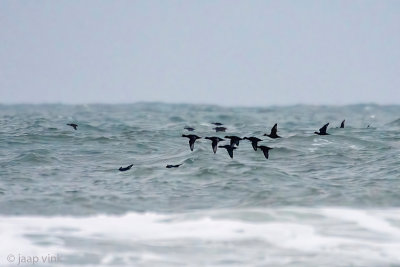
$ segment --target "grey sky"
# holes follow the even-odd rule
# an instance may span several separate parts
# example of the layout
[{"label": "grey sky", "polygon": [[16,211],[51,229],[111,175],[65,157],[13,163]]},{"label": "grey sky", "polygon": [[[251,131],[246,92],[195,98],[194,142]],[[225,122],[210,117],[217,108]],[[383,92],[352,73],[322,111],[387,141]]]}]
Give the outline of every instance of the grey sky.
[{"label": "grey sky", "polygon": [[302,103],[311,104],[340,104],[374,102],[383,104],[400,102],[400,1],[165,1],[16,1],[0,0],[0,103],[33,103],[52,102],[75,103],[122,103],[142,101],[152,101],[219,104],[224,105],[273,105]]}]

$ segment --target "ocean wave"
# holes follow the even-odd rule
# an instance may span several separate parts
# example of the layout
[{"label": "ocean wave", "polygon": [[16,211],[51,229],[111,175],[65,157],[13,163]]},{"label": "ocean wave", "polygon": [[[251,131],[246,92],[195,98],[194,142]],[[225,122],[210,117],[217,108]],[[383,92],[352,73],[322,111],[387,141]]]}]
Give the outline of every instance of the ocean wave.
[{"label": "ocean wave", "polygon": [[[78,263],[100,266],[116,265],[120,266],[133,265],[150,266],[189,265],[193,266],[214,265],[224,266],[239,265],[310,266],[386,266],[400,264],[400,210],[396,208],[380,210],[366,210],[343,208],[322,208],[245,209],[227,210],[211,210],[199,212],[174,214],[136,213],[131,212],[121,216],[99,215],[88,217],[0,217],[0,225],[2,241],[0,248],[0,260],[4,261],[9,254],[34,255],[61,254],[62,261],[57,265],[68,266]],[[198,257],[207,253],[207,257]]]}]

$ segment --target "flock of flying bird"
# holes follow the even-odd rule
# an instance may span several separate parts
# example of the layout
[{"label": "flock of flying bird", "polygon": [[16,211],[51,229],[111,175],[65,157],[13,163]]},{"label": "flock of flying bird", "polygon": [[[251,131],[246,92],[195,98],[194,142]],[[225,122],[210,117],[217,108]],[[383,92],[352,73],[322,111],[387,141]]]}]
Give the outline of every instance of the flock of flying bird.
[{"label": "flock of flying bird", "polygon": [[[218,137],[214,136],[210,137],[204,137],[211,141],[212,149],[215,155],[217,147],[226,149],[230,157],[233,158],[233,151],[238,148],[240,140],[246,140],[250,141],[255,152],[259,147],[267,160],[269,157],[269,150],[274,149],[263,145],[259,146],[258,143],[263,140],[256,137],[243,137],[243,138],[236,136],[230,136],[225,136],[224,138],[230,139],[230,144],[218,146],[218,143],[225,140],[225,139]],[[198,136],[193,134],[188,135],[184,134],[181,136],[184,137],[189,138],[189,146],[192,152],[194,148],[194,144],[196,140],[202,138]],[[275,123],[271,130],[270,134],[265,134],[263,135],[274,139],[282,137],[277,134],[277,123]],[[222,126],[224,124],[218,122],[212,123],[218,127],[212,128],[218,132],[225,132],[227,128]],[[314,132],[315,134],[322,135],[329,135],[327,132],[328,123],[323,126],[323,127],[319,129],[319,132]],[[188,127],[184,128],[189,131],[194,131],[194,128]],[[340,128],[344,128],[345,119],[341,124]]]},{"label": "flock of flying bird", "polygon": [[[230,140],[229,144],[223,145],[218,145],[218,143],[225,140],[225,139],[216,136],[208,137],[204,137],[212,142],[211,144],[214,155],[216,152],[218,147],[226,149],[230,157],[233,158],[233,151],[238,147],[241,140],[246,140],[250,141],[254,150],[260,149],[263,153],[266,159],[270,158],[269,157],[269,150],[274,149],[263,145],[259,146],[258,143],[263,140],[256,137],[240,137],[231,135],[223,137]],[[189,146],[191,151],[195,150],[194,149],[194,145],[195,141],[202,138],[202,137],[192,134],[182,134],[182,138],[183,137],[189,138]],[[262,136],[267,136],[274,139],[282,137],[277,134],[277,123],[275,123],[271,130],[270,134],[265,134]],[[224,124],[219,122],[212,122],[216,127],[212,129],[218,132],[224,132],[228,129],[222,125]],[[322,135],[328,135],[327,130],[329,123],[327,123],[319,129],[319,132],[314,132],[315,134]],[[118,171],[126,171],[132,168],[133,164],[126,167],[120,167]],[[167,165],[166,168],[177,168],[183,164],[178,164],[176,165]],[[73,123],[68,123],[67,125],[72,127],[77,130],[78,125]],[[193,131],[196,129],[190,127],[183,128],[189,131]],[[345,119],[341,123],[340,128],[344,128]]]}]

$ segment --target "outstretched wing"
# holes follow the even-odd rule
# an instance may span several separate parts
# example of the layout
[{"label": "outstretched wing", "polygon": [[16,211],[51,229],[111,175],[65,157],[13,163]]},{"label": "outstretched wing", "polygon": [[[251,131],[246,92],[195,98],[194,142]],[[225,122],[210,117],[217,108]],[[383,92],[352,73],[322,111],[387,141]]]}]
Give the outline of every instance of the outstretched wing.
[{"label": "outstretched wing", "polygon": [[277,133],[277,123],[272,127],[270,135],[273,136],[275,136]]},{"label": "outstretched wing", "polygon": [[269,156],[269,150],[268,149],[264,149],[262,150],[264,155],[267,160]]},{"label": "outstretched wing", "polygon": [[343,120],[341,124],[340,128],[344,128],[344,126],[345,120]]},{"label": "outstretched wing", "polygon": [[233,150],[236,148],[233,147],[229,147],[231,148],[227,148],[228,153],[231,158],[233,158]]},{"label": "outstretched wing", "polygon": [[215,154],[217,150],[217,146],[218,142],[217,140],[213,140],[212,143],[212,147],[214,154]]},{"label": "outstretched wing", "polygon": [[70,123],[72,124],[66,124],[69,126],[73,127],[75,131],[76,130],[77,130],[78,125],[76,124]]},{"label": "outstretched wing", "polygon": [[327,124],[326,124],[321,128],[319,130],[321,135],[322,134],[326,134],[327,128],[329,124],[328,122]]},{"label": "outstretched wing", "polygon": [[189,141],[189,145],[192,152],[194,148],[194,146],[195,139],[194,138],[190,138]]},{"label": "outstretched wing", "polygon": [[256,150],[257,152],[257,141],[252,141],[252,146],[255,152]]}]

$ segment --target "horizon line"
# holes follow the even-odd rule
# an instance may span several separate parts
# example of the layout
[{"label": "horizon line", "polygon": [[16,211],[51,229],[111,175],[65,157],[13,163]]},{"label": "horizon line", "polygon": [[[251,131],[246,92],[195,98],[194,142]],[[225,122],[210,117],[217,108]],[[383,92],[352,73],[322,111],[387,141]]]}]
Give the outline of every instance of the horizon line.
[{"label": "horizon line", "polygon": [[175,102],[155,101],[137,101],[135,102],[121,102],[117,103],[109,102],[84,102],[80,103],[66,102],[14,102],[4,103],[0,102],[0,105],[4,106],[23,105],[38,105],[58,105],[73,106],[96,105],[124,105],[147,104],[178,105],[208,106],[227,107],[236,107],[251,108],[274,107],[279,107],[302,106],[322,106],[333,107],[354,106],[361,105],[384,106],[400,106],[400,103],[384,103],[386,104],[371,102],[350,103],[344,104],[329,104],[323,103],[319,104],[313,103],[302,103],[280,104],[269,104],[241,105],[231,104],[225,105],[223,104],[205,103]]}]

